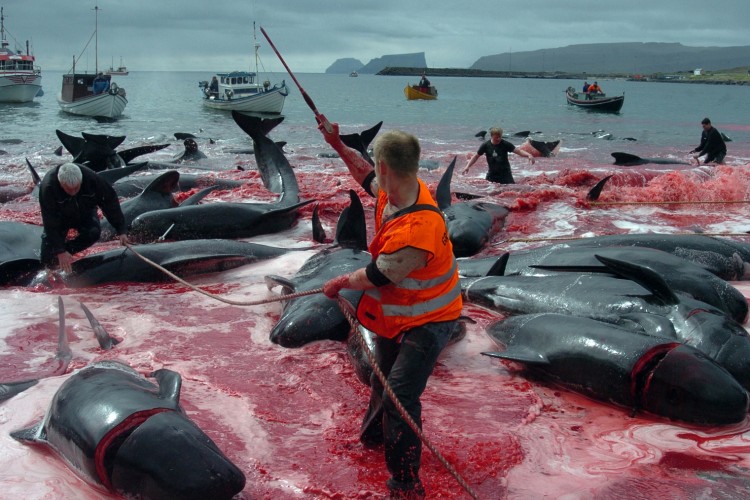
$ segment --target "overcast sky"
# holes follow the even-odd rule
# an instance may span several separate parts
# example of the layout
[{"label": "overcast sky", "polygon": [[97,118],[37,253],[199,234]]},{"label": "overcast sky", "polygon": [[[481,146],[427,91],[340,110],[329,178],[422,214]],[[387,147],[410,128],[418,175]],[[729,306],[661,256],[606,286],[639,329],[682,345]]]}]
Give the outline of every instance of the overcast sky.
[{"label": "overcast sky", "polygon": [[[523,1],[481,0],[233,0],[0,0],[12,46],[30,39],[39,67],[51,70],[68,70],[94,32],[95,16],[93,6],[99,5],[99,67],[119,64],[120,56],[130,70],[200,70],[213,71],[248,68],[253,56],[253,21],[264,28],[294,73],[323,72],[338,58],[353,57],[365,64],[371,59],[390,54],[424,52],[428,67],[467,68],[483,55],[561,47],[574,44],[614,42],[676,42],[691,46],[750,46],[750,1],[746,0],[565,0],[527,0]],[[266,71],[285,71],[258,29],[256,35],[261,45],[261,61]],[[78,68],[94,71],[93,39],[88,52],[79,61]]]}]

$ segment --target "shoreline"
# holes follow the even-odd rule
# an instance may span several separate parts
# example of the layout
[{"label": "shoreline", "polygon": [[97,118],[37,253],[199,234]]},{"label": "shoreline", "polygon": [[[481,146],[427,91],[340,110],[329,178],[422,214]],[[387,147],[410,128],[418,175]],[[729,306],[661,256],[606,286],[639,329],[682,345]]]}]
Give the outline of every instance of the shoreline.
[{"label": "shoreline", "polygon": [[[375,74],[379,76],[411,76],[420,77],[423,73],[428,77],[435,76],[486,78],[523,78],[546,79],[561,79],[584,80],[593,78],[590,74],[584,73],[554,72],[490,71],[459,68],[425,68],[403,67],[387,67]],[[692,83],[722,85],[750,85],[750,79],[744,80],[721,76],[703,77],[686,76],[681,74],[675,75],[639,75],[635,76],[626,74],[597,74],[596,78],[602,80],[623,80],[645,82],[680,83]]]}]

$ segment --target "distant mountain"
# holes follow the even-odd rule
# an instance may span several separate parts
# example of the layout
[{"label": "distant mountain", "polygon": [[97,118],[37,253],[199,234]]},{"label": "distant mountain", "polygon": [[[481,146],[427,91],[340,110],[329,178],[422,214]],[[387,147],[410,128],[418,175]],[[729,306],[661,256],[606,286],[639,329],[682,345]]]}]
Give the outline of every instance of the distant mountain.
[{"label": "distant mountain", "polygon": [[359,71],[359,69],[363,67],[363,63],[360,60],[352,58],[343,58],[337,60],[330,66],[325,70],[325,73],[338,74],[348,74],[354,71]]},{"label": "distant mountain", "polygon": [[690,47],[677,43],[636,42],[625,43],[580,44],[557,48],[522,52],[510,52],[485,56],[478,59],[470,68],[488,71],[550,72],[556,71],[595,74],[623,73],[628,74],[645,74],[684,71],[691,71],[695,69],[714,70],[745,66],[750,62],[750,46],[722,47]]},{"label": "distant mountain", "polygon": [[[325,73],[348,73],[355,71],[361,74],[375,74],[387,67],[401,67],[426,68],[425,52],[419,52],[417,53],[386,55],[371,60],[364,66],[356,59],[351,58],[339,59],[326,69]],[[359,66],[354,66],[355,61]]]}]

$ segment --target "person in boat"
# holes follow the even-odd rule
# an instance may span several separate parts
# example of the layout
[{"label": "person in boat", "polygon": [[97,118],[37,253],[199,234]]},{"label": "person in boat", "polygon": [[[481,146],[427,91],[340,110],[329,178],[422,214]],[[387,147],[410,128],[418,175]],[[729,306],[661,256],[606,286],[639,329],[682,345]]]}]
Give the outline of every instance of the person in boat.
[{"label": "person in boat", "polygon": [[468,161],[462,172],[465,175],[481,156],[485,155],[488,166],[488,172],[486,178],[489,181],[504,184],[515,184],[512,174],[510,164],[508,158],[508,153],[513,153],[528,158],[531,164],[535,163],[534,155],[514,145],[506,140],[502,139],[503,129],[498,127],[494,127],[490,129],[490,139],[482,143],[477,151]]},{"label": "person in boat", "polygon": [[694,158],[700,164],[700,157],[705,155],[704,164],[710,163],[723,164],[727,151],[725,142],[722,137],[721,133],[713,126],[709,118],[705,117],[701,122],[703,130],[701,136],[700,144],[689,153],[695,153]]},{"label": "person in boat", "polygon": [[423,72],[420,80],[418,84],[419,90],[424,93],[430,93],[430,89],[429,89],[431,84],[424,73]]},{"label": "person in boat", "polygon": [[213,96],[214,97],[218,97],[219,91],[219,84],[218,80],[216,76],[213,76],[208,88],[209,92],[209,97]]},{"label": "person in boat", "polygon": [[[455,258],[444,218],[424,181],[418,178],[420,147],[417,137],[402,131],[393,130],[380,135],[374,145],[374,167],[341,141],[338,125],[320,116],[319,127],[326,141],[341,157],[353,178],[372,196],[377,199],[375,211],[375,235],[369,246],[373,259],[365,268],[335,278],[323,284],[323,294],[334,299],[343,288],[365,291],[355,313],[362,326],[376,333],[374,354],[378,364],[398,400],[419,427],[422,421],[420,397],[435,366],[438,357],[448,342],[461,313],[462,303]],[[372,375],[370,401],[361,427],[360,440],[366,447],[384,446],[386,466],[392,477],[386,483],[392,498],[424,498],[425,492],[419,477],[422,444],[420,438],[409,426],[375,374]]]},{"label": "person in boat", "polygon": [[593,95],[598,94],[602,94],[603,92],[601,88],[596,81],[588,87],[588,93]]},{"label": "person in boat", "polygon": [[99,72],[92,82],[92,92],[96,95],[106,92],[109,88],[109,80],[104,77],[103,73]]},{"label": "person in boat", "polygon": [[589,91],[590,85],[586,80],[583,85],[582,92],[586,93]]},{"label": "person in boat", "polygon": [[[71,163],[65,163],[47,172],[40,184],[39,197],[43,226],[41,241],[40,259],[43,265],[53,269],[56,263],[63,271],[70,272],[74,254],[92,246],[100,237],[100,222],[97,209],[101,209],[107,219],[117,232],[121,244],[125,245],[129,243],[126,233],[126,222],[116,193],[111,185],[98,176],[96,172],[86,167]],[[66,239],[70,229],[75,229],[77,234],[73,239]]]}]

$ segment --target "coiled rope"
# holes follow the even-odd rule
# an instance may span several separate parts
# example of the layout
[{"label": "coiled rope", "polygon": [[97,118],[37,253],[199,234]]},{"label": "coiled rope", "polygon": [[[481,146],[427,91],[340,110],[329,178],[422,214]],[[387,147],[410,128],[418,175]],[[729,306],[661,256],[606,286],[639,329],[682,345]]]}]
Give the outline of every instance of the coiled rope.
[{"label": "coiled rope", "polygon": [[[342,297],[338,295],[337,302],[351,329],[355,332],[372,368],[400,415],[411,429],[472,498],[478,500],[479,496],[423,433],[405,409],[388,383],[385,375],[378,365],[373,352],[368,347],[364,332],[358,328],[358,321],[352,314],[353,306]],[[322,293],[322,288],[299,292],[256,301],[238,301],[227,299],[204,290],[184,280],[157,263],[142,255],[129,244],[124,246],[140,259],[163,272],[168,276],[193,290],[209,297],[231,305],[249,306],[265,304],[313,294]]]}]

